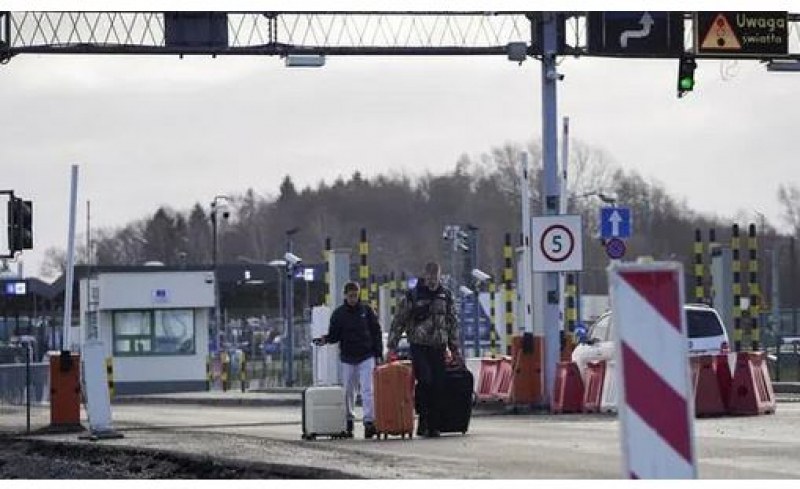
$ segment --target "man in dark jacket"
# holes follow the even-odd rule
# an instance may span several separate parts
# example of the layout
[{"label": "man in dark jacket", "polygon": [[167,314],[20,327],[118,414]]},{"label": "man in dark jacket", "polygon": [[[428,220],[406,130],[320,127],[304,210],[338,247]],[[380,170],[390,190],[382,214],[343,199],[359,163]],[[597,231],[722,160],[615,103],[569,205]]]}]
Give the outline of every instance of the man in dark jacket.
[{"label": "man in dark jacket", "polygon": [[352,437],[356,386],[360,385],[363,410],[364,438],[372,438],[375,434],[373,404],[372,374],[376,363],[381,361],[383,348],[381,329],[377,316],[370,306],[359,301],[359,285],[354,282],[347,282],[344,288],[345,302],[335,309],[331,316],[328,335],[324,336],[318,344],[333,343],[340,343],[340,355],[346,392],[347,430]]},{"label": "man in dark jacket", "polygon": [[438,263],[427,263],[421,281],[402,298],[392,323],[387,343],[387,347],[391,356],[396,356],[396,351],[400,337],[405,332],[410,344],[412,363],[417,385],[417,402],[419,417],[417,434],[421,436],[434,437],[439,436],[439,421],[444,414],[444,400],[440,397],[444,387],[446,369],[445,358],[448,348],[455,363],[463,363],[459,350],[459,340],[457,318],[451,292],[440,284],[440,268]]}]

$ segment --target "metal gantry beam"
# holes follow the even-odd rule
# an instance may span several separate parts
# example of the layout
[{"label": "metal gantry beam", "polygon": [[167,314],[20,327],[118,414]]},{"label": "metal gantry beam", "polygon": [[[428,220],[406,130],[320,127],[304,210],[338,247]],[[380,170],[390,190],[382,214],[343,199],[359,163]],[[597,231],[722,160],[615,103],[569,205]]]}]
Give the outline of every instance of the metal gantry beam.
[{"label": "metal gantry beam", "polygon": [[4,27],[0,35],[0,58],[28,53],[43,54],[157,54],[266,55],[315,54],[346,55],[504,55],[508,43],[519,42],[529,43],[531,38],[531,23],[523,13],[443,12],[273,12],[223,13],[227,28],[225,44],[209,45],[175,45],[168,42],[165,13],[125,12],[9,12],[2,14]]},{"label": "metal gantry beam", "polygon": [[[284,56],[297,54],[346,55],[507,55],[509,43],[525,43],[529,57],[541,55],[538,29],[541,12],[201,12],[179,13],[185,17],[193,17],[192,22],[207,23],[212,15],[222,36],[214,42],[190,41],[177,43],[168,31],[176,32],[173,12],[0,12],[0,62],[19,54],[76,54],[261,55]],[[587,50],[586,12],[564,13],[563,42],[558,49],[558,55],[603,56]],[[800,14],[789,14],[789,53],[781,59],[800,59]],[[694,52],[692,35],[694,19],[692,13],[686,12],[684,31],[686,52]],[[733,58],[727,56],[696,54],[697,58]]]}]

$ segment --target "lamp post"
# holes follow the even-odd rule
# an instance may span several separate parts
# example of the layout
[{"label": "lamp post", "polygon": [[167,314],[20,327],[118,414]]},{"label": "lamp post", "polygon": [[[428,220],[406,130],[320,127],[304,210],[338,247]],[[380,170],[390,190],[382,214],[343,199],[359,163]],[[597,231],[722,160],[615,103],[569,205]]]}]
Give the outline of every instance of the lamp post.
[{"label": "lamp post", "polygon": [[285,308],[286,314],[286,343],[284,347],[286,367],[285,372],[285,386],[292,387],[294,382],[293,367],[293,352],[294,348],[293,329],[294,274],[295,268],[300,263],[301,259],[292,253],[292,236],[299,231],[299,227],[295,227],[286,231],[286,252],[284,257],[286,264],[285,269],[287,278],[286,283],[285,300],[286,304]]},{"label": "lamp post", "polygon": [[[574,196],[571,200],[579,198],[597,197],[600,201],[613,207],[616,207],[618,198],[615,192],[606,192],[602,190],[594,190]],[[577,272],[575,275],[575,301],[577,321],[582,323],[581,298],[581,273]],[[563,318],[564,311],[562,309],[561,313]]]},{"label": "lamp post", "polygon": [[[463,319],[465,315],[466,303],[466,298],[475,293],[470,289],[462,284],[458,289],[461,298],[460,315]],[[460,330],[459,339],[460,343],[459,348],[462,353],[466,359],[465,344],[465,328],[462,327],[458,329]],[[477,334],[475,339],[477,341]]]},{"label": "lamp post", "polygon": [[276,270],[278,278],[278,284],[277,307],[279,319],[283,321],[284,316],[283,293],[283,276],[284,272],[283,270],[286,265],[286,261],[282,259],[275,259],[268,262],[268,265]]},{"label": "lamp post", "polygon": [[480,294],[484,284],[492,280],[492,276],[489,274],[477,268],[473,268],[471,274],[475,281],[474,294],[475,292],[475,308],[473,312],[473,315],[475,327],[475,342],[474,351],[476,357],[480,357],[480,327],[479,329],[481,313]]},{"label": "lamp post", "polygon": [[[216,352],[220,352],[220,345],[219,338],[221,318],[220,297],[220,288],[217,258],[218,248],[218,212],[222,206],[219,202],[226,203],[230,198],[225,195],[216,195],[210,203],[210,217],[212,225],[212,263],[214,274],[214,290],[215,298],[214,311],[215,311],[213,332],[214,336],[214,347]],[[223,219],[227,220],[229,216],[228,209],[223,209],[222,214]]]}]

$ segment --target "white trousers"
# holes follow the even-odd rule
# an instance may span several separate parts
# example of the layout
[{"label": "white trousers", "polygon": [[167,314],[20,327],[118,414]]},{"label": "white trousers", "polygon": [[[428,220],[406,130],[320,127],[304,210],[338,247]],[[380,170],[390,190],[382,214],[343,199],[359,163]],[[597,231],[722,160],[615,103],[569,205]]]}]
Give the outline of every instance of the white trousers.
[{"label": "white trousers", "polygon": [[373,391],[372,387],[373,379],[372,377],[375,366],[375,357],[371,357],[355,365],[342,362],[342,372],[346,396],[346,402],[347,420],[354,420],[354,409],[357,386],[360,386],[363,412],[363,422],[374,422],[373,405]]}]

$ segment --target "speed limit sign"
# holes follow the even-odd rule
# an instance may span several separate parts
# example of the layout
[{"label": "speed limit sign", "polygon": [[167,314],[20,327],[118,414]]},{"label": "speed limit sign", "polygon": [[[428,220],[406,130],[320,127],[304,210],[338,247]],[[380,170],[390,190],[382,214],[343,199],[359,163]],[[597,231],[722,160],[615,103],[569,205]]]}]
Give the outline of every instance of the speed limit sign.
[{"label": "speed limit sign", "polygon": [[559,215],[555,216],[544,216],[532,218],[532,265],[535,272],[581,271],[583,267],[582,236],[582,221],[580,215]]}]

